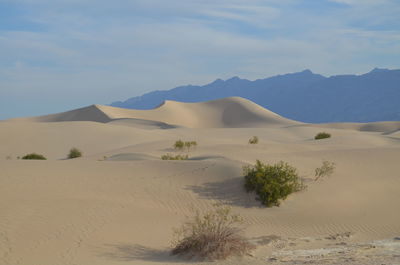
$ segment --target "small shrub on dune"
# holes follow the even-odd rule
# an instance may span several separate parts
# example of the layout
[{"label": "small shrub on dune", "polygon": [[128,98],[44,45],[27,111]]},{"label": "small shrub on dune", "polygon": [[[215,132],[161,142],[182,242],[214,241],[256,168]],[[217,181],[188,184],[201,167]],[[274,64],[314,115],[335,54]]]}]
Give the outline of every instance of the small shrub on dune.
[{"label": "small shrub on dune", "polygon": [[30,153],[32,154],[28,154],[22,157],[22,159],[27,160],[47,160],[46,157],[43,156],[43,155],[35,153]]},{"label": "small shrub on dune", "polygon": [[257,159],[255,166],[246,166],[243,168],[245,177],[245,188],[247,192],[254,191],[257,195],[257,200],[261,201],[266,207],[278,206],[280,205],[280,201],[286,199],[289,194],[299,191],[305,188],[305,187],[295,168],[282,161],[272,165],[264,164]]},{"label": "small shrub on dune", "polygon": [[253,137],[249,139],[248,143],[251,144],[258,144],[259,140],[257,136],[253,136]]},{"label": "small shrub on dune", "polygon": [[335,163],[328,161],[323,161],[321,167],[315,169],[315,181],[322,177],[324,177],[332,175],[334,171],[335,167]]},{"label": "small shrub on dune", "polygon": [[187,141],[186,143],[185,141],[185,146],[187,149],[189,151],[191,147],[195,147],[197,146],[197,142],[195,141]]},{"label": "small shrub on dune", "polygon": [[188,155],[179,155],[165,154],[167,155],[162,155],[161,158],[163,160],[187,160],[189,158]]},{"label": "small shrub on dune", "polygon": [[233,255],[242,256],[248,253],[255,247],[242,236],[242,229],[238,227],[242,222],[241,216],[231,214],[231,207],[215,206],[215,208],[202,214],[197,210],[194,217],[183,224],[181,228],[175,231],[175,235],[176,239],[173,244],[172,254],[184,256],[191,258],[197,258],[203,260],[221,260]]},{"label": "small shrub on dune", "polygon": [[68,159],[79,158],[77,157],[82,157],[82,153],[79,149],[75,148],[72,148],[69,153],[68,155]]},{"label": "small shrub on dune", "polygon": [[185,141],[185,142],[181,140],[179,140],[175,142],[174,147],[175,150],[179,150],[180,151],[184,149],[185,148],[186,148],[188,152],[189,151],[191,147],[195,147],[197,146],[197,142],[195,141]]},{"label": "small shrub on dune", "polygon": [[176,141],[174,145],[174,149],[178,150],[182,150],[185,146],[185,143],[181,140],[177,140],[179,141]]},{"label": "small shrub on dune", "polygon": [[331,134],[325,132],[321,132],[317,134],[314,138],[316,140],[324,139],[332,137],[331,136]]}]

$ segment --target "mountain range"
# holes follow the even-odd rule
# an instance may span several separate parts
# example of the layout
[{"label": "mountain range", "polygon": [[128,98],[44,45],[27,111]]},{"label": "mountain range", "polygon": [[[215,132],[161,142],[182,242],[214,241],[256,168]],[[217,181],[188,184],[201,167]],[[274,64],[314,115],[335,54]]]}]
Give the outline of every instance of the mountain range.
[{"label": "mountain range", "polygon": [[252,81],[235,77],[225,80],[218,79],[211,83],[203,86],[190,85],[177,87],[170,90],[149,92],[140,96],[131,98],[125,101],[114,102],[110,106],[134,109],[153,109],[167,100],[186,102],[199,102],[235,96],[246,98],[274,112],[287,118],[299,121],[313,123],[336,122],[363,122],[386,121],[400,121],[400,70],[392,70],[375,68],[370,72],[360,75],[339,75],[328,77],[305,70],[301,72],[280,75]]}]

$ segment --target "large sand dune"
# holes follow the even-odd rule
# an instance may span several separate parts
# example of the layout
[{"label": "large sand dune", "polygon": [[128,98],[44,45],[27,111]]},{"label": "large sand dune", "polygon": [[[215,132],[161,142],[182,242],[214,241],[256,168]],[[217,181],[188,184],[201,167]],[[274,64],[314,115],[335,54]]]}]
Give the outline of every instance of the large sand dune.
[{"label": "large sand dune", "polygon": [[166,101],[158,107],[152,110],[132,110],[100,105],[94,105],[87,107],[62,113],[23,119],[27,121],[48,122],[77,121],[89,121],[105,123],[113,121],[116,122],[122,120],[125,125],[129,124],[133,125],[147,121],[148,124],[155,124],[175,126],[180,126],[192,128],[223,128],[227,127],[231,128],[240,127],[262,127],[278,125],[289,125],[296,124],[296,122],[282,117],[248,100],[236,97],[222,99],[199,103],[184,103],[172,101]]},{"label": "large sand dune", "polygon": [[[126,110],[98,105],[59,114],[0,122],[0,265],[39,264],[43,265],[96,264],[188,264],[193,262],[171,257],[168,252],[173,228],[178,226],[193,209],[206,210],[215,202],[221,202],[230,206],[245,218],[245,234],[258,246],[251,256],[230,259],[212,264],[296,264],[400,264],[400,217],[399,205],[400,201],[400,139],[396,130],[398,123],[361,124],[302,124],[288,120],[241,98],[230,98],[217,101],[189,104],[168,102],[156,109],[147,111]],[[270,163],[284,160],[295,166],[308,185],[306,190],[292,195],[278,208],[262,208],[252,194],[247,194],[243,188],[242,166],[253,162],[257,159]],[[171,147],[178,138],[185,140],[196,140],[199,146],[189,152],[190,161],[161,161],[160,156],[167,153],[178,153]],[[336,162],[336,170],[332,176],[314,182],[314,169],[321,165],[322,159]],[[30,152],[43,153],[48,161],[25,161],[16,158]],[[69,149],[75,145],[84,152],[84,157],[72,160],[64,160]],[[320,131],[329,131],[333,138],[316,141],[312,137]],[[261,143],[249,146],[248,139],[255,135],[259,137]]]}]

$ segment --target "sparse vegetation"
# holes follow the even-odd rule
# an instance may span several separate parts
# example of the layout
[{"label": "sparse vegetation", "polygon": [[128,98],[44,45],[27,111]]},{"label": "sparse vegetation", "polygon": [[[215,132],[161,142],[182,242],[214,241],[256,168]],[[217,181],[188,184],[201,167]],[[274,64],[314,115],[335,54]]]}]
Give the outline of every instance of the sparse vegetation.
[{"label": "sparse vegetation", "polygon": [[257,136],[253,136],[253,137],[249,139],[248,143],[251,144],[258,144],[259,140]]},{"label": "sparse vegetation", "polygon": [[295,168],[282,161],[272,165],[264,164],[257,159],[255,166],[246,166],[243,168],[245,177],[245,188],[247,192],[255,191],[257,195],[257,200],[261,201],[266,207],[278,206],[280,205],[280,201],[286,199],[289,194],[299,191],[305,188],[305,187]]},{"label": "sparse vegetation", "polygon": [[27,160],[47,160],[43,155],[35,153],[30,153],[32,154],[28,154],[22,157],[22,159]]},{"label": "sparse vegetation", "polygon": [[69,153],[68,155],[68,159],[70,159],[77,158],[82,156],[82,152],[78,149],[76,148],[72,148]]},{"label": "sparse vegetation", "polygon": [[321,167],[315,169],[315,181],[322,177],[324,177],[332,175],[334,171],[335,167],[335,163],[328,161],[323,161]]},{"label": "sparse vegetation", "polygon": [[181,140],[177,140],[179,141],[176,141],[174,145],[174,149],[182,151],[185,147],[186,148],[188,152],[189,151],[191,147],[195,147],[197,146],[197,142],[195,141],[185,141],[185,142]]},{"label": "sparse vegetation", "polygon": [[179,155],[165,154],[167,155],[162,155],[161,158],[163,160],[187,160],[189,158],[188,155],[183,155],[177,154]]},{"label": "sparse vegetation", "polygon": [[185,143],[181,140],[179,138],[179,140],[175,142],[174,147],[176,150],[181,150],[185,147]]},{"label": "sparse vegetation", "polygon": [[180,229],[175,230],[175,238],[173,244],[172,254],[184,256],[191,258],[198,258],[204,260],[221,260],[233,255],[243,256],[255,247],[241,235],[242,230],[239,225],[242,223],[242,218],[238,215],[232,214],[230,207],[216,206],[212,209],[202,214],[196,210],[194,217],[185,222]]},{"label": "sparse vegetation", "polygon": [[188,150],[189,152],[191,147],[195,147],[197,146],[197,142],[195,141],[188,141],[186,142],[185,143],[185,147],[187,148],[187,152]]},{"label": "sparse vegetation", "polygon": [[331,134],[325,132],[321,132],[317,134],[314,138],[316,140],[330,138],[331,136]]}]

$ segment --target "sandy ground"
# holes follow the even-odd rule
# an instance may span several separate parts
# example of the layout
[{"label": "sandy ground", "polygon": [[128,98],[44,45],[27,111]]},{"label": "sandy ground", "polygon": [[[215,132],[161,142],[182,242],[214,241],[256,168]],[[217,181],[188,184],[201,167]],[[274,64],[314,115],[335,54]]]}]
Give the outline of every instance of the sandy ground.
[{"label": "sandy ground", "polygon": [[[177,258],[169,255],[173,232],[194,209],[207,210],[217,201],[232,207],[234,212],[244,216],[244,233],[257,247],[249,256],[211,263],[219,264],[400,264],[400,122],[388,122],[369,124],[334,124],[312,125],[290,121],[239,98],[195,104],[169,102],[152,111],[133,111],[97,105],[66,113],[0,122],[0,264],[9,265],[39,264],[44,265],[137,264],[177,264],[208,263]],[[242,166],[255,163],[256,158],[270,164],[283,160],[296,167],[308,186],[307,190],[291,195],[280,207],[264,208],[243,190]],[[334,175],[314,181],[314,171],[325,159],[336,163]],[[177,139],[197,141],[198,146],[190,151],[177,152],[171,147]],[[188,153],[190,161],[161,161],[160,156],[167,153]],[[44,154],[48,161],[26,161],[17,158],[32,152]],[[84,157],[72,160],[64,160],[71,147],[77,147],[84,152]],[[321,130],[332,134],[333,138],[316,141],[312,139]],[[261,143],[249,146],[248,138],[257,135]],[[188,111],[183,118],[182,111]]]}]

